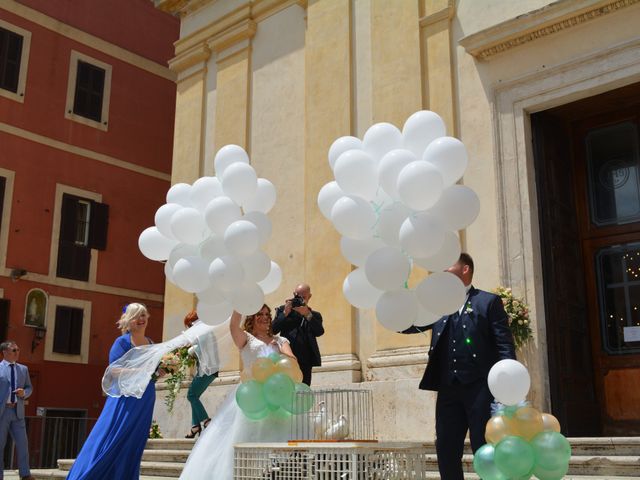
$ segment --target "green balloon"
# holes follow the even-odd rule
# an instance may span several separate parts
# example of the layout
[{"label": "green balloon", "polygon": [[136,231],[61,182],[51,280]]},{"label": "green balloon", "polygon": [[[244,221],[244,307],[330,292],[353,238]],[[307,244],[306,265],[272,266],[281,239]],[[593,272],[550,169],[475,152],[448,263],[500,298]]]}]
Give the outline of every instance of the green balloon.
[{"label": "green balloon", "polygon": [[256,421],[260,421],[264,419],[268,416],[269,416],[271,412],[269,408],[265,408],[265,409],[259,412],[250,413],[246,412],[243,412],[246,417],[252,420]]},{"label": "green balloon", "polygon": [[569,441],[560,433],[553,431],[546,431],[538,434],[531,440],[531,444],[535,453],[536,465],[547,471],[553,472],[567,465],[571,456],[571,447]]},{"label": "green balloon", "polygon": [[569,467],[569,463],[567,460],[567,463],[555,470],[548,470],[538,466],[535,467],[533,472],[536,477],[540,480],[559,480],[563,478],[568,473]]},{"label": "green balloon", "polygon": [[276,373],[267,378],[263,385],[265,398],[268,404],[275,406],[287,405],[294,391],[294,384],[290,377],[283,373]]},{"label": "green balloon", "polygon": [[278,353],[274,352],[273,352],[269,354],[267,358],[271,359],[274,363],[277,363],[282,357],[282,355]]},{"label": "green balloon", "polygon": [[507,480],[507,477],[499,470],[495,464],[494,459],[495,450],[493,445],[489,444],[485,444],[476,451],[473,458],[473,466],[476,473],[484,480]]},{"label": "green balloon", "polygon": [[309,386],[303,383],[296,383],[289,401],[282,405],[282,408],[293,414],[300,414],[305,413],[312,409],[315,401],[313,392]]},{"label": "green balloon", "polygon": [[534,449],[527,441],[520,437],[516,436],[506,436],[495,446],[495,463],[500,471],[509,478],[516,478],[524,476],[533,470],[535,459]]},{"label": "green balloon", "polygon": [[246,414],[256,414],[263,411],[267,408],[267,403],[263,391],[263,385],[255,380],[250,380],[239,385],[236,391],[236,401],[241,410]]}]

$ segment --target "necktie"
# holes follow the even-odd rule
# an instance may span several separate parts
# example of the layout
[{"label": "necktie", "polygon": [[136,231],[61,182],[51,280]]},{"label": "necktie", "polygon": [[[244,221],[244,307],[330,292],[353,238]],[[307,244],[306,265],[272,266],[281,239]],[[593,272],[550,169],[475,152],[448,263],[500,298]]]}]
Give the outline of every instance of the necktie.
[{"label": "necktie", "polygon": [[16,388],[15,377],[15,364],[10,364],[11,370],[11,389],[10,402],[12,403],[16,403],[16,395],[14,392]]}]

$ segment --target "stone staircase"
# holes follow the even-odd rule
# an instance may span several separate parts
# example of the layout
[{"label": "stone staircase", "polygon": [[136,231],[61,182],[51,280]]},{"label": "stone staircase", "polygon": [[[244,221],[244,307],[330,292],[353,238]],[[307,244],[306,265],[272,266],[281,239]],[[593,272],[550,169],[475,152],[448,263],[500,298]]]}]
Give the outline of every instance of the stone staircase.
[{"label": "stone staircase", "polygon": [[[623,480],[640,479],[640,437],[624,437],[602,438],[569,438],[572,445],[572,455],[569,473],[565,478],[571,480]],[[140,480],[166,480],[178,477],[195,441],[186,439],[155,439],[148,442],[142,459]],[[60,459],[58,463],[59,468],[55,470],[35,470],[31,473],[37,480],[65,478],[74,460]],[[424,443],[427,453],[427,479],[439,479],[434,443]],[[468,448],[463,458],[466,479],[479,479],[473,472],[472,456]],[[13,479],[8,471],[5,475],[5,480]]]}]

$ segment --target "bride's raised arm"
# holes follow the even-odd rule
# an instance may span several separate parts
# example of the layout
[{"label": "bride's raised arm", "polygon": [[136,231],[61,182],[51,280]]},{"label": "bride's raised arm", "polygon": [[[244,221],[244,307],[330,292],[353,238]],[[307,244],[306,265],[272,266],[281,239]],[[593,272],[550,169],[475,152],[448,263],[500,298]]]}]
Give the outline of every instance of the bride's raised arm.
[{"label": "bride's raised arm", "polygon": [[241,321],[242,317],[240,313],[239,313],[234,310],[231,316],[229,326],[231,335],[236,346],[240,349],[244,348],[247,342],[247,337],[246,333],[240,326]]}]

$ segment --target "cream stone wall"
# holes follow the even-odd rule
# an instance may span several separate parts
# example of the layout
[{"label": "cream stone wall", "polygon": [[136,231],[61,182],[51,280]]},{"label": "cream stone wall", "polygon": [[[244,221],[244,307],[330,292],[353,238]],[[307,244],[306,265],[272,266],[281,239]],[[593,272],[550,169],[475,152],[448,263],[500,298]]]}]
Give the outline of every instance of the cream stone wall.
[{"label": "cream stone wall", "polygon": [[[380,327],[372,310],[351,309],[342,294],[342,281],[352,268],[339,254],[339,236],[315,206],[318,190],[333,178],[326,157],[331,142],[341,135],[361,136],[374,122],[389,121],[401,127],[408,114],[427,107],[442,115],[449,133],[462,139],[469,150],[469,167],[462,182],[475,190],[481,199],[481,212],[475,223],[460,235],[464,248],[476,258],[475,285],[488,290],[506,283],[531,304],[536,340],[522,356],[532,373],[534,402],[544,409],[549,402],[546,348],[535,191],[528,134],[527,114],[637,80],[636,72],[610,68],[619,74],[612,81],[605,65],[594,62],[576,66],[576,58],[607,58],[607,53],[639,37],[640,3],[633,0],[519,0],[210,0],[173,1],[155,0],[157,4],[182,15],[181,35],[171,67],[178,76],[173,182],[192,181],[199,176],[213,174],[213,154],[226,143],[245,145],[258,174],[271,180],[278,190],[278,202],[270,215],[275,230],[266,251],[283,267],[283,284],[266,299],[271,306],[280,305],[299,281],[310,282],[314,296],[310,304],[324,314],[326,333],[319,341],[324,365],[314,372],[314,386],[370,388],[374,395],[379,439],[429,440],[433,438],[434,393],[416,390],[425,365],[429,334],[408,336],[391,333]],[[167,284],[165,338],[181,328],[178,321],[194,300]],[[212,410],[237,380],[238,363],[230,365],[204,396]],[[182,435],[189,420],[165,415],[160,401],[155,409],[163,431]],[[598,86],[581,87],[579,68],[586,69]],[[560,91],[561,78],[573,76],[575,87]],[[409,282],[414,285],[426,272],[417,272]],[[633,58],[633,44],[624,58]]]}]

